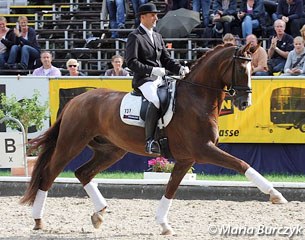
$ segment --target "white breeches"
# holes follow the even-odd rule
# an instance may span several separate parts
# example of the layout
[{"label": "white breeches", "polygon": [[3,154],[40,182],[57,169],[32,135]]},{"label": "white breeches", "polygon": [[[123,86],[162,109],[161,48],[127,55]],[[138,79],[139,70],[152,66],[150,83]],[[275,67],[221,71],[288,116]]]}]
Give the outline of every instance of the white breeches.
[{"label": "white breeches", "polygon": [[152,82],[147,82],[140,86],[139,88],[141,91],[143,95],[148,101],[153,103],[155,106],[155,107],[159,109],[160,108],[160,104],[159,99],[157,93],[157,89],[160,83],[162,83],[162,78],[160,77],[158,77],[158,79]]}]

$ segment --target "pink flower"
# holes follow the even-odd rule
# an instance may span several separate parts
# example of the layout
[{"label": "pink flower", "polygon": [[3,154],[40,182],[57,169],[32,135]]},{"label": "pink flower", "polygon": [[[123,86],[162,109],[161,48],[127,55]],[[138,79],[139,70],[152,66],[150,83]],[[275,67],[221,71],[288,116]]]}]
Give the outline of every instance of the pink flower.
[{"label": "pink flower", "polygon": [[152,160],[148,160],[148,165],[151,166],[157,165],[155,164],[157,163],[156,159],[150,159]]},{"label": "pink flower", "polygon": [[157,158],[148,160],[148,166],[149,166],[151,171],[156,172],[171,172],[173,168],[174,164],[168,161],[166,158],[162,157],[155,157]]}]

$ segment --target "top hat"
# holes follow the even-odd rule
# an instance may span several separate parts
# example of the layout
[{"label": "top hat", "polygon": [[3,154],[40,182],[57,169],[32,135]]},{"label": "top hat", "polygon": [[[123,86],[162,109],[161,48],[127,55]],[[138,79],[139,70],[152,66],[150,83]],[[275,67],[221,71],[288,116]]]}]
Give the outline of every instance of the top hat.
[{"label": "top hat", "polygon": [[139,7],[138,12],[137,16],[138,14],[138,16],[149,13],[160,13],[159,9],[158,11],[157,9],[155,5],[156,4],[150,3],[145,3],[147,4],[143,4]]}]

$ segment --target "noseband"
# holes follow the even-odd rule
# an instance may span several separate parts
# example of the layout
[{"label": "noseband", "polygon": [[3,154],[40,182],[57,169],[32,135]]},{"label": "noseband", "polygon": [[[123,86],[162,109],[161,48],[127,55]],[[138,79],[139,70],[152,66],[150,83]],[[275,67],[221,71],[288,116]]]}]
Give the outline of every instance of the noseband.
[{"label": "noseband", "polygon": [[229,89],[226,89],[216,88],[201,84],[192,82],[186,81],[185,80],[172,77],[173,78],[176,80],[187,83],[193,85],[206,88],[215,90],[220,91],[226,92],[227,93],[231,96],[235,96],[237,91],[243,91],[247,93],[252,93],[252,89],[248,87],[236,85],[235,78],[237,74],[236,71],[236,61],[241,60],[247,61],[251,61],[252,59],[248,57],[238,56],[237,53],[239,49],[240,48],[236,47],[235,52],[233,56],[233,58],[231,62],[228,66],[224,72],[224,74],[228,71],[231,64],[233,64],[232,79],[232,83]]}]

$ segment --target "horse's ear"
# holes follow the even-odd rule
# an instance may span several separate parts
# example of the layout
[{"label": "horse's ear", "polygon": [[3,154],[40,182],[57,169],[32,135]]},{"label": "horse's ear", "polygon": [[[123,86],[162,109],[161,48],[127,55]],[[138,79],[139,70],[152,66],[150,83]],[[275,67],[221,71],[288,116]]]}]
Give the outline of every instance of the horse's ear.
[{"label": "horse's ear", "polygon": [[259,43],[254,47],[252,47],[251,46],[250,51],[252,55],[255,51],[256,52],[257,49],[261,46],[261,42]]},{"label": "horse's ear", "polygon": [[248,43],[243,49],[242,54],[243,54],[251,52],[251,43]]}]

